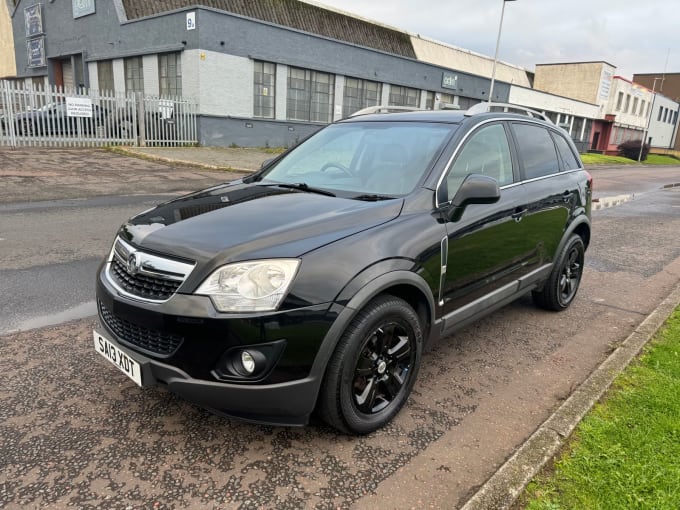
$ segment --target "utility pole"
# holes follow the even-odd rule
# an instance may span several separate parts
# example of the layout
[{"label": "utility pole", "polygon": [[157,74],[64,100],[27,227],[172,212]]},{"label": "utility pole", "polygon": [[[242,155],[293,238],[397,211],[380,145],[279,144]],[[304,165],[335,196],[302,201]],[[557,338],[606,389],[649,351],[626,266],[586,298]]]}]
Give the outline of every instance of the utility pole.
[{"label": "utility pole", "polygon": [[638,162],[641,162],[641,158],[646,140],[647,134],[651,120],[654,110],[655,99],[656,97],[655,88],[657,80],[661,80],[663,84],[664,78],[656,77],[653,78],[652,99],[650,107],[650,112],[647,118],[645,127],[642,138],[640,150],[638,158]]},{"label": "utility pole", "polygon": [[491,82],[488,100],[490,104],[493,100],[493,94],[495,81],[495,77],[498,58],[499,48],[502,29],[503,19],[504,15],[505,3],[509,1],[517,1],[515,0],[502,0],[502,5],[501,16],[499,24],[495,53],[492,70]]}]

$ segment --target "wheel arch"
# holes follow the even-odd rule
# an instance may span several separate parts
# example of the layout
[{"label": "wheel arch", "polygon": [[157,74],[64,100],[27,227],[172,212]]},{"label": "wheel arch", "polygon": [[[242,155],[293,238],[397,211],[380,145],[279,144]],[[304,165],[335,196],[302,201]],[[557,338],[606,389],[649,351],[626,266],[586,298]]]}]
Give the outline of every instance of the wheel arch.
[{"label": "wheel arch", "polygon": [[[405,270],[397,270],[383,274],[364,284],[339,312],[338,316],[326,335],[312,366],[310,374],[319,381],[319,389],[328,364],[346,328],[363,307],[378,296],[385,294],[393,295],[406,301],[414,310],[420,319],[423,332],[424,345],[427,345],[434,331],[435,303],[430,288],[425,280],[416,273]],[[316,398],[318,400],[318,388]]]},{"label": "wheel arch", "polygon": [[573,234],[578,235],[582,239],[586,250],[588,248],[591,236],[591,223],[589,218],[585,214],[576,218],[567,228],[564,233],[555,253],[556,254],[560,253],[563,248]]}]

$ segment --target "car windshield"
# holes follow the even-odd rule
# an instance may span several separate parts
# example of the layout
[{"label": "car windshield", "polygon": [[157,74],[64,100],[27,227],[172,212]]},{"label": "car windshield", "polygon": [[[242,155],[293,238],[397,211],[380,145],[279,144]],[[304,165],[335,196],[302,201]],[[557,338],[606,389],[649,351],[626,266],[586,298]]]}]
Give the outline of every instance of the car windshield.
[{"label": "car windshield", "polygon": [[382,122],[357,122],[334,124],[322,130],[299,146],[258,176],[263,183],[304,184],[309,187],[345,192],[343,196],[349,195],[364,199],[402,196],[412,191],[435,160],[444,145],[457,126],[452,124],[413,122]]}]

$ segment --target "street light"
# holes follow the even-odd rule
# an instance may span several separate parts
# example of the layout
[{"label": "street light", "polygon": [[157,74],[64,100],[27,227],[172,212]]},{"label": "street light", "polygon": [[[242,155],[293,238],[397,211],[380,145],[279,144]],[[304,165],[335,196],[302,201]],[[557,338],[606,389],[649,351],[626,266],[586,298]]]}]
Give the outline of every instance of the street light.
[{"label": "street light", "polygon": [[656,81],[661,80],[663,85],[664,78],[656,77],[653,80],[652,96],[652,100],[651,104],[649,108],[649,114],[646,120],[645,128],[643,131],[643,135],[641,143],[640,151],[638,157],[638,163],[640,163],[646,139],[647,134],[653,113],[656,95],[655,90]]},{"label": "street light", "polygon": [[488,102],[490,103],[492,102],[494,86],[495,82],[495,76],[498,58],[500,40],[504,15],[505,3],[511,1],[517,1],[515,0],[502,0],[502,8],[500,21],[498,31],[494,60],[493,64],[491,82],[489,95]]}]

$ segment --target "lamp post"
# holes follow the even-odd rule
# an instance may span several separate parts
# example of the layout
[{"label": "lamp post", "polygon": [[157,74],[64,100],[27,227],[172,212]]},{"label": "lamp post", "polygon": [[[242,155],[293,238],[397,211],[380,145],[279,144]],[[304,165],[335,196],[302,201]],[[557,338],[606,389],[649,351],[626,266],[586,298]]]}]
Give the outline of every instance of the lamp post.
[{"label": "lamp post", "polygon": [[515,0],[502,0],[502,7],[500,20],[499,25],[494,59],[492,71],[490,90],[488,100],[489,104],[492,102],[494,86],[495,82],[495,76],[498,58],[499,48],[502,29],[503,19],[504,15],[505,3],[511,1],[517,1]]},{"label": "lamp post", "polygon": [[655,93],[655,87],[657,80],[662,80],[663,84],[663,78],[657,77],[653,78],[652,99],[649,109],[649,114],[646,120],[645,128],[643,131],[643,135],[641,143],[640,151],[638,157],[638,162],[640,163],[646,139],[647,134],[653,113],[655,101],[656,94]]}]

